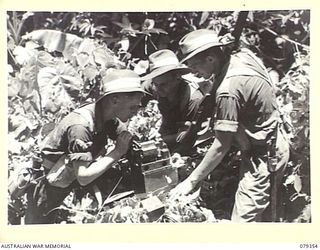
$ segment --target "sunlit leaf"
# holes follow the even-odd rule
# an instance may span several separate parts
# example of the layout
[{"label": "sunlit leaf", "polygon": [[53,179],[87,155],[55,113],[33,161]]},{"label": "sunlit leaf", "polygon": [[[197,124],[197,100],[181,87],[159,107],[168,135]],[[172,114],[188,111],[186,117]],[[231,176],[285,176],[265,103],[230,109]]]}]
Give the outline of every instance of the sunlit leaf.
[{"label": "sunlit leaf", "polygon": [[145,19],[145,20],[142,27],[143,30],[146,30],[154,28],[155,24],[155,21],[152,19]]},{"label": "sunlit leaf", "polygon": [[96,48],[95,41],[94,39],[86,38],[84,39],[83,39],[78,49],[77,48],[78,53],[79,53],[83,52],[88,54],[88,55],[92,54],[92,53]]},{"label": "sunlit leaf", "polygon": [[135,65],[134,70],[137,74],[141,75],[145,73],[146,73],[147,70],[149,66],[149,61],[147,60],[141,60]]},{"label": "sunlit leaf", "polygon": [[36,52],[35,50],[26,48],[21,46],[17,46],[14,50],[13,53],[17,62],[22,65],[27,63],[34,55],[35,57]]},{"label": "sunlit leaf", "polygon": [[110,51],[109,51],[104,48],[98,48],[93,51],[93,56],[96,63],[100,65],[104,68],[107,68],[115,64],[114,56],[112,55]]},{"label": "sunlit leaf", "polygon": [[300,192],[302,188],[302,181],[300,176],[299,175],[295,175],[294,186],[295,189],[297,193],[301,193]]},{"label": "sunlit leaf", "polygon": [[128,38],[126,37],[123,38],[119,41],[118,42],[119,46],[120,44],[120,49],[123,51],[128,51],[130,44],[130,42]]},{"label": "sunlit leaf", "polygon": [[12,78],[12,77],[8,79],[8,97],[12,97],[16,96],[19,92],[21,87],[21,82],[16,78]]},{"label": "sunlit leaf", "polygon": [[17,139],[16,141],[16,137],[15,134],[11,132],[11,133],[8,134],[8,153],[11,154],[15,154],[19,155],[21,151],[21,144]]},{"label": "sunlit leaf", "polygon": [[85,78],[91,81],[91,80],[95,79],[95,77],[99,74],[99,70],[95,66],[91,65],[87,65],[83,70],[83,74]]},{"label": "sunlit leaf", "polygon": [[38,76],[38,82],[40,90],[41,95],[42,107],[49,111],[54,112],[58,111],[62,106],[73,106],[72,96],[76,98],[83,84],[81,79],[71,65],[65,64],[61,64],[54,68],[50,67],[46,67],[40,70]]},{"label": "sunlit leaf", "polygon": [[295,175],[289,175],[286,179],[284,183],[285,186],[292,184],[295,182]]},{"label": "sunlit leaf", "polygon": [[48,52],[44,51],[39,51],[39,53],[37,55],[37,66],[41,67],[42,69],[42,67],[53,66],[55,64],[54,59],[55,58],[51,56]]},{"label": "sunlit leaf", "polygon": [[84,52],[82,52],[78,54],[76,58],[78,64],[81,68],[85,68],[86,65],[90,62],[90,58],[88,53]]},{"label": "sunlit leaf", "polygon": [[80,45],[83,39],[73,34],[66,33],[59,31],[42,29],[44,30],[37,30],[23,36],[23,39],[28,39],[36,41],[41,45],[45,47],[49,52],[57,51],[62,53],[67,59],[71,60],[74,49],[77,49]]},{"label": "sunlit leaf", "polygon": [[206,11],[202,12],[201,18],[199,23],[200,27],[208,18],[210,13]]}]

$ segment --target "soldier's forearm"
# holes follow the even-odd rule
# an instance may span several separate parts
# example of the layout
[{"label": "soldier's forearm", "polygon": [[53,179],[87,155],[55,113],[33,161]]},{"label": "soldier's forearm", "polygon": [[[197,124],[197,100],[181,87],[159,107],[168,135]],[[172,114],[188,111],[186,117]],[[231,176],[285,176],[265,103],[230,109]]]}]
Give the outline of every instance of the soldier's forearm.
[{"label": "soldier's forearm", "polygon": [[211,146],[203,159],[196,169],[191,173],[189,177],[188,177],[190,182],[195,186],[197,183],[203,179],[219,165],[225,155],[229,150],[231,146],[232,136],[232,134],[227,134],[223,133],[222,136],[219,132],[213,143]]},{"label": "soldier's forearm", "polygon": [[115,149],[108,154],[107,155],[98,157],[98,159],[90,164],[86,162],[82,162],[80,161],[74,162],[74,165],[78,170],[77,178],[79,183],[83,186],[87,185],[99,177],[116,162],[120,159],[121,156]]}]

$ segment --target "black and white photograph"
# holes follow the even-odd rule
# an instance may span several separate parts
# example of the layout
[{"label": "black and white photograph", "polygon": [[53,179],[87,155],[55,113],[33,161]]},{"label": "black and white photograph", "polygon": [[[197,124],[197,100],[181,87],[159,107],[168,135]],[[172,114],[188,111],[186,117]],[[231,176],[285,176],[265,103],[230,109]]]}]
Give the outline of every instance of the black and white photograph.
[{"label": "black and white photograph", "polygon": [[8,164],[7,169],[7,225],[134,223],[218,223],[312,223],[312,197],[310,169],[310,121],[309,117],[310,63],[310,9],[218,10],[213,9],[209,11],[121,12],[87,11],[24,11],[11,9],[6,11],[7,69]]}]

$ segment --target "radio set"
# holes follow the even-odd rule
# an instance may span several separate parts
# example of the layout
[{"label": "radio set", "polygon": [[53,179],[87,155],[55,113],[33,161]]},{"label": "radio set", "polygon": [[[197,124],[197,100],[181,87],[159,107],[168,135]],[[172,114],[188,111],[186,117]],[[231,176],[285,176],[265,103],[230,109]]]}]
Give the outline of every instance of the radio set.
[{"label": "radio set", "polygon": [[170,162],[170,153],[168,148],[162,139],[141,142],[134,140],[130,149],[125,159],[121,160],[120,167],[123,173],[127,178],[130,186],[137,194],[142,193],[150,193],[157,194],[163,191],[168,191],[176,185],[178,184],[178,170],[174,168]]}]

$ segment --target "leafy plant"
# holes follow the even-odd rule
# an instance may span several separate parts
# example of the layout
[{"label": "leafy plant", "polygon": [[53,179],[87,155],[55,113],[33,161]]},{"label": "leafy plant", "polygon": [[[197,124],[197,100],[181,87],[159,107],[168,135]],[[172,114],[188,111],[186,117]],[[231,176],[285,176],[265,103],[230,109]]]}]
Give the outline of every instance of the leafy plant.
[{"label": "leafy plant", "polygon": [[[8,90],[8,126],[9,148],[8,152],[9,164],[8,170],[9,176],[15,171],[32,165],[32,160],[39,151],[39,145],[42,140],[66,114],[86,102],[94,101],[101,93],[101,82],[105,74],[113,68],[131,68],[141,75],[145,73],[148,67],[147,57],[156,50],[166,48],[178,51],[178,42],[182,36],[192,30],[203,28],[213,29],[222,34],[233,31],[238,15],[238,11],[186,12],[103,13],[97,12],[13,12],[7,12]],[[292,153],[289,170],[284,181],[285,209],[284,221],[310,221],[310,204],[311,200],[310,183],[309,104],[309,57],[310,13],[305,9],[284,11],[250,11],[241,38],[241,46],[250,48],[262,59],[272,74],[274,82],[279,89],[278,98],[283,114],[289,124]],[[237,172],[239,161],[237,153],[232,151],[224,160],[220,167],[202,183],[201,199],[196,202],[182,200],[171,203],[167,200],[166,213],[167,217],[161,219],[172,222],[211,221],[229,219],[233,201],[233,197],[237,184]],[[77,197],[73,191],[65,201],[64,206],[59,208],[66,223],[115,222],[148,222],[145,212],[139,206],[139,200],[127,200],[130,204],[118,203],[120,207],[113,209],[107,208],[101,210],[101,201],[95,197],[88,195]],[[151,102],[144,108],[129,122],[129,129],[142,140],[148,140],[159,136],[158,132],[161,122],[161,117],[156,102]],[[9,224],[20,223],[17,214],[23,215],[23,210],[26,202],[23,196],[20,201],[9,200],[10,213]],[[200,161],[208,148],[204,146],[197,149],[198,156],[188,160],[187,168],[180,171],[180,179],[185,178]],[[215,215],[210,214],[206,209],[211,209]]]}]

